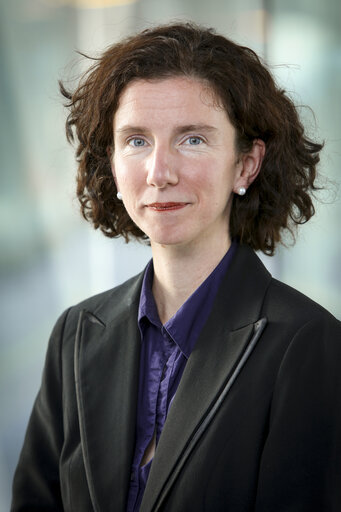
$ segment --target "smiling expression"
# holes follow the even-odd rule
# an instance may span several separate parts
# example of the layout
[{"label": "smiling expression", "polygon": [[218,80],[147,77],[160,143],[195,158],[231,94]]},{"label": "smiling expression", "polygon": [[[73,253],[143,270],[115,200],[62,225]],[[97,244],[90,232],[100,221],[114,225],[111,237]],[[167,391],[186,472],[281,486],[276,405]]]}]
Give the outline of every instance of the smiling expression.
[{"label": "smiling expression", "polygon": [[199,80],[183,77],[173,77],[164,79],[148,81],[140,80],[130,83],[122,93],[114,119],[114,151],[112,159],[112,169],[117,188],[121,192],[126,210],[138,227],[150,238],[151,244],[174,245],[186,245],[201,242],[214,244],[223,240],[229,243],[229,219],[233,190],[246,184],[242,180],[243,164],[235,149],[235,130],[223,108],[218,107],[208,86]]}]

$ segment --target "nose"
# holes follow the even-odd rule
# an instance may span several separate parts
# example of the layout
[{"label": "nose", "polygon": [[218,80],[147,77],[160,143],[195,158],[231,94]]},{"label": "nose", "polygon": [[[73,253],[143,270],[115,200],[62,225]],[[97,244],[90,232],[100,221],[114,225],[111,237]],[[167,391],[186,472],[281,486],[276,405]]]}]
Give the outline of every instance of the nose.
[{"label": "nose", "polygon": [[147,164],[147,184],[161,189],[166,187],[169,185],[176,185],[178,182],[178,174],[176,164],[176,157],[172,153],[171,149],[164,147],[155,147],[149,158]]}]

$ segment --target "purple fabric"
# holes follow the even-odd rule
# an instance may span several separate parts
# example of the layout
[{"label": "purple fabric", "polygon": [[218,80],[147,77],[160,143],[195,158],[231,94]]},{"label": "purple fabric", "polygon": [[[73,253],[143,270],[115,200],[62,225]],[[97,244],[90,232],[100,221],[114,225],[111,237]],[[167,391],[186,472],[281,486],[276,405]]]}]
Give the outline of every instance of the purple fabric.
[{"label": "purple fabric", "polygon": [[146,268],[140,298],[138,321],[141,334],[141,348],[139,386],[135,448],[128,499],[127,512],[135,512],[139,510],[150,469],[152,461],[140,467],[142,459],[146,449],[153,437],[155,430],[157,446],[171,403],[174,397],[187,361],[210,312],[221,281],[227,270],[235,249],[234,242],[222,260],[208,277],[180,308],[172,318],[163,325],[161,324],[152,292],[153,274],[153,264],[151,260]]}]

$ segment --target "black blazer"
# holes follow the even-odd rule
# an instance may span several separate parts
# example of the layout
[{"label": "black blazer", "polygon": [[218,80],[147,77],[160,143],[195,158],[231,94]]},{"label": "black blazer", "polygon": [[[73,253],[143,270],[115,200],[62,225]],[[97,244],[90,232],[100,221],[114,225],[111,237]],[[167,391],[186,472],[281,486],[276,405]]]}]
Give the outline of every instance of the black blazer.
[{"label": "black blazer", "polygon": [[[341,506],[341,324],[321,307],[291,288],[273,279],[250,248],[240,246],[221,286],[209,318],[189,359],[157,447],[140,512],[160,511],[185,512],[193,511],[268,512],[340,512]],[[49,345],[41,388],[35,403],[14,480],[12,512],[28,510],[125,512],[134,446],[140,339],[137,323],[137,314],[142,274],[112,290],[89,299],[64,313],[55,326]]]}]

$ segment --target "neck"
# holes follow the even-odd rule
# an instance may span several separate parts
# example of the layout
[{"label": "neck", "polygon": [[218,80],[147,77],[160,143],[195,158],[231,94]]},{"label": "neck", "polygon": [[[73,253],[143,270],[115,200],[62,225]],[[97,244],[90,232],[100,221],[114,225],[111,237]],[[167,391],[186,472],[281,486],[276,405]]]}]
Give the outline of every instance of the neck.
[{"label": "neck", "polygon": [[201,247],[191,247],[165,246],[157,244],[152,244],[153,262],[154,270],[153,293],[157,307],[160,319],[163,324],[169,320],[182,305],[211,273],[225,255],[231,244],[228,235],[225,240],[220,240],[218,244],[214,246],[214,252],[211,244],[205,244]]}]

